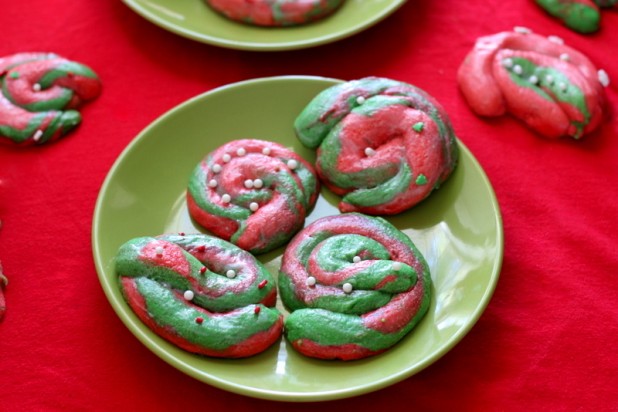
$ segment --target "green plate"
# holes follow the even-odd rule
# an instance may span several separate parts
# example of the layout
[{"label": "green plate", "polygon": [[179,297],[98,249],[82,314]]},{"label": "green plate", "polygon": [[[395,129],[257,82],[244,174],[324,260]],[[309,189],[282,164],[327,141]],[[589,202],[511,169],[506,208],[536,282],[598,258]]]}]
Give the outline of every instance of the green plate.
[{"label": "green plate", "polygon": [[125,4],[146,19],[163,28],[179,35],[202,42],[228,48],[266,51],[299,49],[328,43],[345,38],[368,28],[385,18],[403,4],[406,0],[346,0],[339,10],[325,19],[302,26],[279,28],[256,27],[231,21],[210,9],[202,0],[123,0]]},{"label": "green plate", "polygon": [[[193,233],[199,231],[188,215],[184,200],[188,178],[195,165],[209,152],[230,139],[253,138],[276,141],[291,147],[308,160],[314,161],[314,153],[301,146],[293,132],[293,121],[302,108],[320,91],[339,81],[320,77],[285,76],[252,80],[221,87],[192,99],[165,114],[139,134],[120,156],[111,169],[100,191],[93,219],[93,255],[101,284],[110,303],[121,320],[145,346],[170,365],[199,380],[224,390],[265,399],[292,401],[314,401],[349,397],[380,389],[409,377],[437,360],[459,342],[475,323],[489,302],[499,277],[503,253],[503,232],[500,211],[492,188],[481,167],[462,143],[460,164],[450,179],[425,201],[411,210],[389,220],[411,237],[428,261],[434,282],[432,304],[427,315],[412,332],[386,353],[364,360],[349,362],[313,360],[299,355],[284,339],[263,353],[249,359],[237,360],[212,359],[188,353],[160,338],[143,325],[123,300],[113,268],[113,259],[120,245],[133,237],[180,232]],[[324,189],[307,223],[326,215],[338,214],[336,196]],[[259,257],[269,270],[277,275],[283,248]]]}]

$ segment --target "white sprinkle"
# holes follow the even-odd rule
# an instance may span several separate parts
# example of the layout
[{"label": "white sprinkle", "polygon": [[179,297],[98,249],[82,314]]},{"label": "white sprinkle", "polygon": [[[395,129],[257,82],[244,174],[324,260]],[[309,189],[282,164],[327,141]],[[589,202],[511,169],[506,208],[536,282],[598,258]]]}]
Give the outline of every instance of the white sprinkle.
[{"label": "white sprinkle", "polygon": [[559,37],[554,35],[550,35],[549,37],[548,35],[548,40],[551,42],[562,45],[563,43],[564,45],[564,41],[563,39]]},{"label": "white sprinkle", "polygon": [[227,153],[222,156],[222,158],[223,162],[227,163],[230,162],[231,158],[231,156]]},{"label": "white sprinkle", "polygon": [[529,80],[529,82],[533,84],[537,84],[539,81],[538,77],[534,75],[530,76],[528,80]]},{"label": "white sprinkle", "polygon": [[532,30],[526,27],[520,26],[515,26],[514,29],[515,32],[523,34],[528,34],[532,33]]},{"label": "white sprinkle", "polygon": [[598,79],[602,86],[607,87],[609,86],[610,82],[609,76],[605,70],[601,69],[599,70],[598,71]]},{"label": "white sprinkle", "polygon": [[208,183],[208,186],[212,188],[213,188],[217,187],[218,183],[215,179],[211,179]]},{"label": "white sprinkle", "polygon": [[244,156],[246,154],[246,150],[243,148],[239,148],[236,152],[237,155],[240,156]]},{"label": "white sprinkle", "polygon": [[401,269],[401,263],[399,262],[394,262],[392,266],[393,270],[398,271]]},{"label": "white sprinkle", "polygon": [[255,179],[253,182],[253,187],[259,189],[263,187],[263,181],[260,179]]},{"label": "white sprinkle", "polygon": [[545,81],[550,85],[552,85],[554,81],[553,77],[551,75],[547,75],[545,78]]},{"label": "white sprinkle", "polygon": [[342,286],[343,291],[347,294],[351,293],[353,289],[353,288],[352,284],[348,283],[344,283]]},{"label": "white sprinkle", "polygon": [[222,166],[218,164],[214,164],[212,167],[212,171],[215,173],[217,173],[221,172],[222,168]]},{"label": "white sprinkle", "polygon": [[157,256],[159,256],[163,255],[163,251],[164,251],[163,247],[159,246],[157,248],[156,246],[155,252]]},{"label": "white sprinkle", "polygon": [[254,181],[250,179],[248,179],[244,181],[244,184],[245,188],[250,189],[252,189],[254,186]]},{"label": "white sprinkle", "polygon": [[293,170],[297,168],[298,167],[298,163],[295,159],[291,159],[287,161],[287,165],[289,169]]},{"label": "white sprinkle", "polygon": [[566,91],[568,86],[567,85],[566,83],[562,82],[561,81],[558,85],[559,89],[562,91]]},{"label": "white sprinkle", "polygon": [[362,260],[360,256],[354,256],[353,258],[353,262],[355,263],[359,263]]},{"label": "white sprinkle", "polygon": [[306,285],[310,287],[315,286],[317,281],[315,277],[309,276],[306,280]]},{"label": "white sprinkle", "polygon": [[235,278],[236,276],[236,272],[233,270],[231,269],[226,272],[226,276],[231,279]]},{"label": "white sprinkle", "polygon": [[268,147],[266,147],[262,149],[262,153],[267,156],[270,155],[271,151],[272,150]]},{"label": "white sprinkle", "polygon": [[190,301],[194,298],[194,292],[190,290],[188,290],[184,292],[183,296],[185,300]]},{"label": "white sprinkle", "polygon": [[503,60],[503,65],[507,68],[511,68],[513,65],[514,64],[512,59],[511,58],[507,58]]},{"label": "white sprinkle", "polygon": [[370,156],[372,156],[376,154],[376,152],[373,148],[367,147],[364,151],[365,155],[369,157]]},{"label": "white sprinkle", "polygon": [[221,197],[221,201],[224,203],[230,203],[231,201],[231,196],[228,194],[223,194]]},{"label": "white sprinkle", "polygon": [[37,92],[41,90],[41,85],[39,83],[35,83],[34,85],[33,83],[32,89]]},{"label": "white sprinkle", "polygon": [[515,65],[513,68],[513,72],[519,75],[523,73],[523,68],[519,65]]},{"label": "white sprinkle", "polygon": [[361,105],[366,101],[365,97],[361,96],[358,96],[356,100],[357,104]]},{"label": "white sprinkle", "polygon": [[567,53],[564,53],[560,54],[559,58],[564,61],[568,61],[570,58],[570,57]]},{"label": "white sprinkle", "polygon": [[39,129],[34,133],[33,138],[33,139],[36,143],[37,142],[43,137],[43,131]]},{"label": "white sprinkle", "polygon": [[251,202],[249,206],[250,210],[254,212],[258,210],[259,208],[259,207],[258,203],[254,202]]}]

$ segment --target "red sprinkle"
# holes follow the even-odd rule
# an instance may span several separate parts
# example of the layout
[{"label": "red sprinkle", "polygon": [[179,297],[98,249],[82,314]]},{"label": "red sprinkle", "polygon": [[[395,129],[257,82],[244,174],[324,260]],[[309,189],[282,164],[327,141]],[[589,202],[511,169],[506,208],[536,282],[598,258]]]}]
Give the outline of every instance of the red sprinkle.
[{"label": "red sprinkle", "polygon": [[206,271],[207,270],[206,267],[202,267],[201,269],[200,267],[200,274],[204,274]]},{"label": "red sprinkle", "polygon": [[202,317],[197,317],[195,320],[196,323],[198,324],[202,324],[204,320]]},{"label": "red sprinkle", "polygon": [[199,246],[196,249],[197,252],[204,252],[206,249],[207,248],[203,245]]},{"label": "red sprinkle", "polygon": [[265,280],[261,281],[258,285],[258,288],[261,289],[265,287],[267,285],[268,281],[269,280]]},{"label": "red sprinkle", "polygon": [[185,232],[179,232],[180,237],[181,236],[185,236]]},{"label": "red sprinkle", "polygon": [[261,309],[261,307],[260,306],[256,306],[255,305],[254,312],[256,315],[260,313]]}]

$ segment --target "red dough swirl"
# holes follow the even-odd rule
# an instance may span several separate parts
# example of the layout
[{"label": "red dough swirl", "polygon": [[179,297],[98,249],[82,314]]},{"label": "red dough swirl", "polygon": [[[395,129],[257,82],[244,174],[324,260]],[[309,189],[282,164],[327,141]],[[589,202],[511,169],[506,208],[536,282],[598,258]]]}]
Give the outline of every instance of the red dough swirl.
[{"label": "red dough swirl", "polygon": [[473,49],[467,56],[458,71],[458,82],[463,95],[474,112],[482,116],[501,116],[508,112],[525,123],[529,127],[541,135],[551,138],[566,136],[579,138],[595,130],[601,123],[604,111],[604,95],[603,84],[608,80],[605,72],[597,70],[587,57],[578,51],[563,44],[561,39],[554,37],[547,38],[520,28],[516,31],[499,33],[478,39]]},{"label": "red dough swirl", "polygon": [[165,339],[187,351],[213,357],[238,358],[251,356],[263,351],[280,338],[282,330],[282,316],[275,307],[277,291],[273,277],[263,265],[249,253],[223,240],[205,235],[166,235],[155,238],[147,237],[132,239],[120,247],[115,260],[115,268],[119,278],[119,285],[127,303],[144,324]]},{"label": "red dough swirl", "polygon": [[321,19],[333,13],[343,2],[343,0],[205,0],[206,3],[215,10],[230,19],[240,22],[260,26],[290,26],[303,24]]},{"label": "red dough swirl", "polygon": [[0,98],[0,138],[21,144],[39,144],[55,140],[69,132],[81,122],[81,115],[76,109],[99,96],[101,92],[101,82],[95,73],[85,65],[67,60],[54,54],[46,53],[20,53],[0,59],[0,83],[2,87]]},{"label": "red dough swirl", "polygon": [[284,244],[303,226],[306,216],[313,207],[319,193],[319,183],[312,166],[292,150],[276,143],[253,139],[244,139],[230,142],[218,148],[207,156],[198,164],[190,178],[187,194],[188,209],[191,216],[196,222],[216,235],[252,253],[264,253]]},{"label": "red dough swirl", "polygon": [[282,301],[291,312],[285,320],[284,330],[287,338],[296,350],[310,357],[347,360],[358,359],[381,353],[394,345],[413,329],[429,309],[431,281],[427,262],[408,237],[384,219],[355,213],[320,218],[295,235],[284,253],[278,281]]},{"label": "red dough swirl", "polygon": [[409,84],[383,78],[370,77],[335,85],[321,92],[308,104],[295,121],[295,130],[300,141],[309,148],[317,148],[316,170],[322,182],[332,191],[343,197],[338,208],[343,212],[360,212],[373,215],[396,214],[412,207],[427,197],[449,177],[456,166],[458,157],[456,138],[447,115],[441,105],[425,92]]}]

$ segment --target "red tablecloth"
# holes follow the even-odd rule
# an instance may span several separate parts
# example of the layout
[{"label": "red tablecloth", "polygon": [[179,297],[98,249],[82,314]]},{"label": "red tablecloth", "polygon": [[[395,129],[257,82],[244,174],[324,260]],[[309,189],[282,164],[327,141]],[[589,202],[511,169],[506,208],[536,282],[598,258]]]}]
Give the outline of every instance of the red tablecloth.
[{"label": "red tablecloth", "polygon": [[[618,258],[614,225],[618,214],[618,122],[615,115],[596,133],[583,140],[548,141],[538,137],[512,118],[485,121],[471,114],[454,82],[457,67],[477,37],[523,25],[545,35],[557,35],[586,54],[615,81],[607,90],[609,102],[615,108],[618,102],[618,10],[604,11],[601,32],[586,36],[574,33],[543,13],[532,0],[410,1],[380,24],[347,40],[307,50],[270,53],[228,50],[181,38],[146,21],[118,1],[29,0],[4,2],[0,12],[1,41],[0,56],[22,51],[51,51],[91,66],[105,82],[102,96],[83,111],[85,121],[74,134],[56,143],[34,148],[0,146],[0,259],[10,283],[5,293],[9,311],[0,326],[0,411],[83,410],[269,410],[273,411],[327,409],[376,410],[392,405],[420,410],[617,410],[618,360],[614,346],[618,335]],[[320,404],[288,404],[255,399],[222,391],[184,375],[151,353],[122,324],[107,302],[96,275],[91,252],[91,222],[98,191],[111,165],[124,148],[141,130],[163,113],[187,99],[221,85],[252,78],[288,74],[305,74],[351,79],[372,74],[412,82],[435,96],[449,112],[458,135],[480,162],[493,185],[502,210],[505,234],[505,250],[501,276],[495,293],[481,319],[455,348],[427,369],[389,388],[353,398]]]}]

